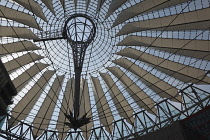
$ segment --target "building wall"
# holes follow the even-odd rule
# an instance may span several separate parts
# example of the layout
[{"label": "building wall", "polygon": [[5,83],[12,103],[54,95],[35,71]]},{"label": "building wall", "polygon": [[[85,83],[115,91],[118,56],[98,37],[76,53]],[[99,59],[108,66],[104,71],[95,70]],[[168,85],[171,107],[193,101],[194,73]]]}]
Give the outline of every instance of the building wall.
[{"label": "building wall", "polygon": [[138,137],[140,138],[132,139],[133,140],[210,140],[210,106],[208,106],[206,107],[194,114],[190,116],[185,119],[180,121],[174,122],[170,125],[164,128],[161,128],[161,129],[154,132],[149,133],[143,136]]},{"label": "building wall", "polygon": [[181,122],[183,126],[183,132],[187,138],[187,139],[192,140],[210,140],[210,106],[208,106],[194,114],[183,120]]},{"label": "building wall", "polygon": [[182,124],[181,126],[180,122],[175,122],[169,126],[165,128],[163,128],[154,132],[147,134],[144,136],[134,139],[132,140],[187,140],[184,137],[183,133],[182,132]]}]

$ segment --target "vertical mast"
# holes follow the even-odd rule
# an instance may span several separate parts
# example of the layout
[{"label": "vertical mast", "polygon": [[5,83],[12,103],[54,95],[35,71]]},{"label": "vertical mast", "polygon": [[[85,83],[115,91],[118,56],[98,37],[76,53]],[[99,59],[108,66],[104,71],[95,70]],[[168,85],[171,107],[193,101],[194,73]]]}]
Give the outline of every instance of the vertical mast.
[{"label": "vertical mast", "polygon": [[74,62],[75,77],[74,98],[73,104],[74,106],[73,111],[72,111],[74,115],[72,117],[74,121],[81,119],[77,117],[79,117],[80,107],[80,84],[82,69],[86,50],[90,44],[94,39],[96,31],[96,28],[94,23],[89,16],[81,14],[74,14],[66,21],[63,32],[63,37],[67,39],[72,49]]}]

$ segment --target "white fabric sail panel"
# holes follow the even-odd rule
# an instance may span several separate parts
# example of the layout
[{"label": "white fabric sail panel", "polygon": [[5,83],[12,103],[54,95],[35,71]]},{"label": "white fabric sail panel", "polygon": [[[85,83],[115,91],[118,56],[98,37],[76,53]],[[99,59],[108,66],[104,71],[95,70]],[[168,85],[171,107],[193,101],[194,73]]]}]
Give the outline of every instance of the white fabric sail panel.
[{"label": "white fabric sail panel", "polygon": [[[54,80],[53,85],[52,85],[50,90],[47,94],[47,95],[38,112],[36,115],[35,119],[33,121],[33,127],[34,125],[35,129],[33,129],[33,133],[35,136],[39,136],[42,132],[43,129],[47,128],[49,124],[54,110],[56,105],[59,94],[61,90],[61,87],[63,82],[64,76],[59,76]],[[39,128],[39,130],[37,129],[35,128]]]},{"label": "white fabric sail panel", "polygon": [[178,94],[178,89],[170,85],[164,81],[155,76],[143,69],[138,66],[130,61],[124,58],[121,58],[117,60],[112,61],[116,64],[128,70],[141,78],[140,80],[146,85],[160,96],[163,98],[166,98],[172,100],[170,101],[180,102],[182,101],[182,97],[179,95]]},{"label": "white fabric sail panel", "polygon": [[30,63],[41,59],[45,57],[38,55],[34,53],[28,53],[26,54],[25,54],[17,58],[12,60],[5,63],[4,64],[5,67],[8,72],[11,72],[16,69],[22,67],[22,66]]},{"label": "white fabric sail panel", "polygon": [[124,22],[125,21],[133,17],[141,14],[146,13],[157,10],[172,6],[183,3],[184,2],[190,1],[188,0],[145,0],[141,2],[137,4],[135,4],[135,5],[124,10],[119,14],[113,25],[113,27]]},{"label": "white fabric sail panel", "polygon": [[151,47],[158,50],[165,51],[178,54],[196,58],[210,60],[209,52],[210,50],[210,41],[208,40],[198,40],[180,39],[161,38],[151,37],[145,37],[130,35],[132,36],[128,36],[121,41],[121,42],[116,45],[121,46],[140,46]]},{"label": "white fabric sail panel", "polygon": [[149,97],[143,90],[139,88],[140,87],[135,84],[137,83],[135,83],[126,75],[125,74],[120,68],[116,67],[108,67],[107,69],[120,80],[123,85],[126,89],[126,90],[137,104],[139,105],[139,107],[143,108],[148,111],[148,112],[152,114],[156,114],[157,110],[158,109],[154,108],[154,104],[155,104],[154,100]]},{"label": "white fabric sail panel", "polygon": [[110,108],[106,98],[105,96],[99,80],[99,79],[95,77],[91,77],[93,84],[93,91],[95,100],[98,113],[99,119],[101,123],[102,124],[104,125],[106,130],[110,133],[112,132],[113,126],[111,125],[114,119]]},{"label": "white fabric sail panel", "polygon": [[48,81],[52,76],[55,72],[56,71],[46,71],[38,80],[33,86],[27,93],[18,103],[12,110],[12,117],[9,121],[10,126],[14,126],[18,124],[18,121],[14,121],[14,118],[18,120],[24,120],[30,112],[35,104],[39,98]]},{"label": "white fabric sail panel", "polygon": [[114,103],[118,111],[120,116],[125,118],[126,119],[128,123],[133,124],[134,122],[134,118],[132,117],[133,115],[133,110],[121,92],[111,77],[108,73],[100,73],[101,78],[102,77],[106,84],[108,89],[110,89],[109,92]]},{"label": "white fabric sail panel", "polygon": [[33,77],[41,71],[48,66],[49,66],[48,64],[38,63],[35,64],[20,75],[12,81],[18,93],[24,86],[25,88],[25,85],[30,81],[34,79],[31,77]]},{"label": "white fabric sail panel", "polygon": [[53,5],[52,0],[42,0],[42,1],[53,14],[55,15],[55,13]]},{"label": "white fabric sail panel", "polygon": [[37,29],[42,30],[38,25],[36,22],[35,18],[32,16],[28,14],[23,13],[12,9],[10,8],[5,7],[0,5],[1,12],[0,13],[0,17],[16,21],[20,23],[24,24]]},{"label": "white fabric sail panel", "polygon": [[25,51],[37,50],[41,49],[41,48],[37,46],[30,41],[19,41],[17,42],[10,43],[4,44],[0,44],[0,55],[3,55],[13,53]]},{"label": "white fabric sail panel", "polygon": [[43,12],[42,13],[42,8],[40,6],[40,4],[39,4],[33,0],[14,0],[15,2],[21,5],[26,8],[26,9],[30,11],[45,21],[47,21],[45,16]]},{"label": "white fabric sail panel", "polygon": [[160,30],[169,31],[188,30],[205,30],[209,28],[210,21],[210,17],[205,15],[209,15],[207,14],[210,13],[210,8],[205,8],[207,9],[203,9],[189,12],[176,15],[169,16],[158,18],[141,21],[133,22],[127,24],[118,32],[116,36],[127,34],[135,32],[143,31],[148,30]]},{"label": "white fabric sail panel", "polygon": [[0,37],[8,37],[19,38],[30,39],[34,39],[38,40],[39,39],[31,30],[24,27],[12,27],[4,26],[0,26]]},{"label": "white fabric sail panel", "polygon": [[112,0],[111,5],[110,3],[109,9],[107,13],[105,18],[107,18],[116,10],[123,4],[128,0]]},{"label": "white fabric sail panel", "polygon": [[[72,110],[73,108],[73,96],[74,90],[73,92],[74,86],[74,80],[73,78],[68,80],[64,94],[63,101],[62,99],[62,104],[60,110],[57,122],[56,128],[58,131],[59,132],[66,132],[70,129],[69,126],[65,125],[64,126],[64,122],[67,122],[68,121],[65,116],[64,113],[67,113],[68,115],[69,110]],[[66,135],[66,133],[63,133],[63,136],[61,135],[59,135],[59,138],[63,137],[64,138]]]},{"label": "white fabric sail panel", "polygon": [[[200,69],[188,66],[175,62],[165,59],[155,56],[130,48],[126,48],[117,53],[119,55],[128,57],[145,62],[149,64],[157,66],[167,70],[173,71],[173,73],[171,76],[182,81],[184,77],[181,75],[184,75],[186,77],[188,77],[188,83],[204,84],[208,84],[210,83],[210,79],[207,75],[206,77],[206,72]],[[185,79],[184,79],[185,81],[187,80]]]}]

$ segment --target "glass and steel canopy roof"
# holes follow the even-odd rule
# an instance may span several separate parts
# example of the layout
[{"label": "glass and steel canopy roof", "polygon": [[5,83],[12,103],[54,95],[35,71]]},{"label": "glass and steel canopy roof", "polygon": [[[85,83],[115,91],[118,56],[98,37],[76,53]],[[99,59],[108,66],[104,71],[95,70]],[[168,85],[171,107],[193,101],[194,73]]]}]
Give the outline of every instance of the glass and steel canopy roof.
[{"label": "glass and steel canopy roof", "polygon": [[[210,0],[205,0],[97,0],[0,0],[0,55],[5,67],[9,74],[18,93],[14,98],[14,104],[8,108],[8,114],[1,129],[6,137],[8,129],[10,133],[28,139],[89,139],[115,139],[133,137],[154,131],[169,124],[174,121],[182,119],[209,105],[210,79],[209,75],[210,65],[210,40],[209,36],[210,20]],[[79,110],[79,118],[85,115],[90,118],[90,122],[82,126],[75,131],[67,125],[68,119],[65,114],[70,114],[74,108],[74,96],[76,83],[80,83]],[[75,70],[80,59],[72,46],[76,44],[77,50],[82,50],[84,43],[88,44],[82,63],[81,80],[75,83]]]}]

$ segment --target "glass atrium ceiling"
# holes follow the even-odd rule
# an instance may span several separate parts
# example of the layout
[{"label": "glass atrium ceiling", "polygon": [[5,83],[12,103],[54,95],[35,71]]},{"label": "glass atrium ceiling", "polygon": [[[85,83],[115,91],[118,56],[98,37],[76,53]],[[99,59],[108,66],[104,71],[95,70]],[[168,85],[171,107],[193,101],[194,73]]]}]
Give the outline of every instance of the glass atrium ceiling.
[{"label": "glass atrium ceiling", "polygon": [[[18,93],[14,98],[14,102],[8,109],[8,114],[1,129],[3,137],[9,134],[10,138],[37,139],[110,139],[131,138],[151,132],[168,125],[174,121],[183,119],[200,110],[209,104],[210,79],[209,75],[210,65],[210,38],[209,34],[210,22],[210,0],[96,0],[0,0],[0,51],[1,59],[11,78]],[[67,124],[72,124],[67,116],[71,113],[75,116],[75,111],[79,113],[76,120],[86,117],[91,120],[76,129]],[[78,83],[76,70],[80,63],[81,75]],[[78,95],[78,101],[75,100],[75,95]],[[79,93],[77,88],[79,82]]]}]

